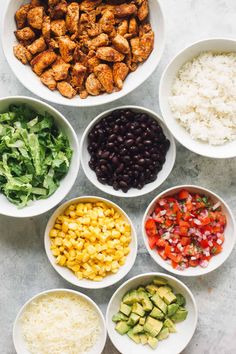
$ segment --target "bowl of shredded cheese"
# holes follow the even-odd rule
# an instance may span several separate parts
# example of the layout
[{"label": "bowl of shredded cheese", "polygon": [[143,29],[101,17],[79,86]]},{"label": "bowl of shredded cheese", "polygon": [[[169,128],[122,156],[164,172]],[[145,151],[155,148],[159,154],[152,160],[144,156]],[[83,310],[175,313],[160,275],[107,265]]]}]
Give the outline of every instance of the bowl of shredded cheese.
[{"label": "bowl of shredded cheese", "polygon": [[123,278],[131,269],[135,261],[137,253],[137,238],[135,229],[129,217],[118,205],[104,198],[92,196],[85,196],[70,200],[61,205],[53,214],[49,220],[46,227],[44,240],[46,253],[51,264],[58,273],[66,280],[72,284],[84,288],[93,289],[104,288],[114,284]]},{"label": "bowl of shredded cheese", "polygon": [[38,294],[25,303],[19,312],[16,318],[13,329],[13,340],[17,354],[65,354],[63,353],[72,354],[101,354],[105,345],[107,333],[104,317],[96,303],[87,296],[76,291],[65,289],[53,289]]},{"label": "bowl of shredded cheese", "polygon": [[236,156],[236,92],[235,88],[236,84],[236,43],[235,39],[217,38],[198,41],[185,48],[172,59],[164,71],[160,82],[159,95],[160,107],[164,121],[176,139],[183,145],[190,150],[201,155],[213,158],[231,158]]}]

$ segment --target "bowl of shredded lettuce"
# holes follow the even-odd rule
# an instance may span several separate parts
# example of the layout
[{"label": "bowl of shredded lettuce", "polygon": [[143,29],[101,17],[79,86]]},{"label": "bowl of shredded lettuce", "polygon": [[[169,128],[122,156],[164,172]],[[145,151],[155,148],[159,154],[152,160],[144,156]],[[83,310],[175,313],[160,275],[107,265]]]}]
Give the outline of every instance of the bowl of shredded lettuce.
[{"label": "bowl of shredded lettuce", "polygon": [[30,217],[41,214],[49,210],[55,206],[68,194],[76,179],[79,167],[79,150],[77,137],[72,127],[62,114],[49,105],[36,99],[25,97],[7,97],[0,99],[0,214],[17,217]]}]

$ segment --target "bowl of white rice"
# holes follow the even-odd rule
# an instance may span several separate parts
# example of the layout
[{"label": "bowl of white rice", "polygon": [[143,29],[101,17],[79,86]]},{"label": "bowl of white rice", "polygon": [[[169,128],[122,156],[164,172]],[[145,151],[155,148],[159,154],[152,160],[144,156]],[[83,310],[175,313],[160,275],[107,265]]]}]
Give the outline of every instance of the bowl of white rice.
[{"label": "bowl of white rice", "polygon": [[13,329],[13,341],[17,354],[85,354],[101,354],[105,345],[107,333],[105,321],[102,313],[96,303],[87,296],[79,292],[67,289],[53,289],[38,294],[26,302],[20,310],[16,318]]},{"label": "bowl of white rice", "polygon": [[183,145],[190,150],[196,153],[207,157],[216,158],[231,158],[236,156],[236,40],[223,38],[217,38],[198,41],[184,49],[173,58],[167,66],[161,78],[159,90],[159,97],[160,107],[164,121],[175,138]]}]

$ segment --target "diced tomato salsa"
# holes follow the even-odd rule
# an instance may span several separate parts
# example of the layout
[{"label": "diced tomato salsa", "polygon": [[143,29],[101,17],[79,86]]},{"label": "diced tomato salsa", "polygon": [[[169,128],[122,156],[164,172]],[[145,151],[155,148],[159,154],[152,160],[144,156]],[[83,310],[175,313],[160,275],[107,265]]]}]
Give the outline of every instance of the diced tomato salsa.
[{"label": "diced tomato salsa", "polygon": [[226,224],[226,218],[222,211],[219,203],[214,204],[210,198],[204,195],[195,194],[185,190],[181,190],[178,194],[170,197],[161,198],[157,203],[153,212],[146,222],[145,227],[151,249],[157,249],[157,251],[162,258],[171,262],[173,268],[183,270],[189,267],[195,267],[199,265],[206,268],[211,258],[222,251],[224,240],[224,231]]}]

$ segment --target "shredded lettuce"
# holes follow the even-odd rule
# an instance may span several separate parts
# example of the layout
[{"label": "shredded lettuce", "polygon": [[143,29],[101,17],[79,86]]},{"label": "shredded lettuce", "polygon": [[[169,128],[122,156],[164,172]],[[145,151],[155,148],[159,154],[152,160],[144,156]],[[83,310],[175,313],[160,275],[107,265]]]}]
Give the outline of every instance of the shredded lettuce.
[{"label": "shredded lettuce", "polygon": [[53,194],[58,187],[61,179],[67,174],[70,164],[72,156],[72,151],[68,139],[57,127],[54,123],[53,117],[46,112],[43,115],[38,113],[26,105],[11,105],[7,112],[0,114],[0,191],[7,197],[9,201],[20,207],[28,205],[30,201],[46,198]]}]

